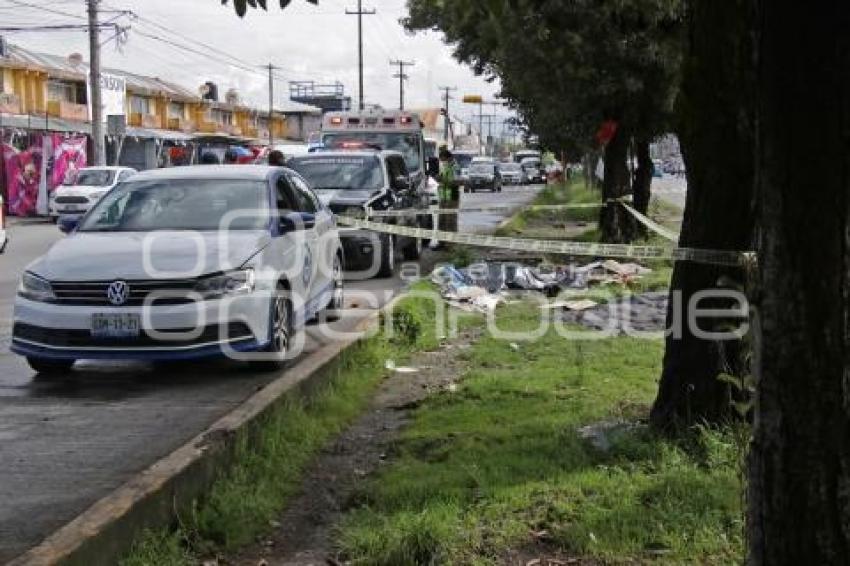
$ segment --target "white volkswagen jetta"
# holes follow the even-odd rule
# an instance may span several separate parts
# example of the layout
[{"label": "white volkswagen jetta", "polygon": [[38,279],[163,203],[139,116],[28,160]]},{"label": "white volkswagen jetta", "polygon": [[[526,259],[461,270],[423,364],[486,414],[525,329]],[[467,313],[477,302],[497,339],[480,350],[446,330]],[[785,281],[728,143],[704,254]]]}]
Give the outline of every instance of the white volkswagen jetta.
[{"label": "white volkswagen jetta", "polygon": [[322,205],[299,175],[288,169],[251,166],[198,166],[143,172],[118,185],[78,222],[73,216],[60,218],[60,228],[70,234],[27,268],[21,279],[14,312],[12,351],[26,357],[32,369],[44,373],[64,373],[79,359],[179,360],[226,355],[248,359],[264,369],[278,368],[288,355],[294,331],[323,311],[334,317],[342,307],[342,252],[333,214]]}]

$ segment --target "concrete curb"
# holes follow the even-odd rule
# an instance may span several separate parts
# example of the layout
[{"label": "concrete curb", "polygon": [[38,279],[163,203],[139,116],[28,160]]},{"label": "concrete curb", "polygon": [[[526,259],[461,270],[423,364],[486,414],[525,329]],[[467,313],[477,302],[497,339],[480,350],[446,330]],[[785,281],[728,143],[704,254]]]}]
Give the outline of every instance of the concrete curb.
[{"label": "concrete curb", "polygon": [[204,494],[232,462],[237,438],[246,433],[287,394],[308,394],[328,376],[322,370],[342,353],[368,336],[368,331],[377,327],[382,313],[390,312],[408,293],[402,292],[381,309],[370,314],[356,324],[354,329],[355,337],[324,346],[301,361],[188,442],[135,476],[123,485],[103,498],[27,552],[9,562],[7,566],[44,566],[58,564],[95,566],[115,564],[130,548],[135,539],[143,530],[171,525],[175,519],[175,512],[188,509],[192,502]]}]

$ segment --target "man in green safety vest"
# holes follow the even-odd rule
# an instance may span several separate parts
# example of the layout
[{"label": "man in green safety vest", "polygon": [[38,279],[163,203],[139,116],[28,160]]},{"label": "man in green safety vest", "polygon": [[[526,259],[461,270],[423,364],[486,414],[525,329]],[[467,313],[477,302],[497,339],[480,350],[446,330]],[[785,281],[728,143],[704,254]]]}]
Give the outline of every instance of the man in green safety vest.
[{"label": "man in green safety vest", "polygon": [[[450,151],[445,146],[441,146],[439,153],[440,165],[438,195],[440,209],[458,209],[460,204],[460,193],[459,186],[455,177],[455,165],[453,157]],[[438,226],[441,231],[458,232],[458,214],[440,214]]]}]

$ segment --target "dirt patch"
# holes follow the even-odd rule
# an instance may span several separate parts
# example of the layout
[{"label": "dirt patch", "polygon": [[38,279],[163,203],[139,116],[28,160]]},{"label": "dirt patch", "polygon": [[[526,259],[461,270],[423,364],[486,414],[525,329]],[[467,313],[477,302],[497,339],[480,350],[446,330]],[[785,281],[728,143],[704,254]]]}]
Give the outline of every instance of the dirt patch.
[{"label": "dirt patch", "polygon": [[273,565],[307,565],[341,564],[333,545],[333,529],[347,509],[356,504],[358,490],[367,478],[376,472],[391,458],[392,444],[419,404],[433,393],[452,389],[467,369],[463,354],[478,337],[481,330],[471,329],[460,333],[458,338],[434,351],[417,354],[406,364],[416,372],[393,371],[379,388],[368,410],[325,449],[306,471],[299,493],[273,525],[274,531],[236,555],[211,563],[244,566]]},{"label": "dirt patch", "polygon": [[505,566],[601,566],[603,563],[593,559],[575,557],[564,553],[556,548],[552,547],[548,544],[542,542],[525,548],[508,551],[502,558],[501,563]]}]

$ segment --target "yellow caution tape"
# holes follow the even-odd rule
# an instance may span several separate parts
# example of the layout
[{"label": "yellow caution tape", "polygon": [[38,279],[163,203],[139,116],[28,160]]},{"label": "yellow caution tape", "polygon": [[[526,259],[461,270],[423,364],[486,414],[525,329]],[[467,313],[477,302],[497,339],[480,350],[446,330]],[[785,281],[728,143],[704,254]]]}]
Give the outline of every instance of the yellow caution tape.
[{"label": "yellow caution tape", "polygon": [[377,210],[367,209],[366,216],[370,218],[384,218],[413,217],[429,215],[450,215],[466,213],[479,213],[512,211],[518,208],[531,211],[552,211],[574,209],[593,209],[602,207],[604,203],[577,203],[573,204],[551,205],[532,205],[523,207],[504,205],[499,205],[453,209],[432,207],[423,209],[385,210]]},{"label": "yellow caution tape", "polygon": [[400,236],[435,240],[444,242],[483,247],[506,249],[518,251],[594,257],[629,258],[648,260],[654,259],[680,261],[691,261],[706,264],[730,266],[743,266],[752,262],[754,254],[750,252],[622,244],[609,244],[554,240],[541,240],[501,237],[477,234],[451,232],[387,224],[343,216],[337,217],[340,224],[361,229]]},{"label": "yellow caution tape", "polygon": [[638,221],[648,228],[664,238],[674,243],[678,243],[679,239],[679,234],[667,229],[638,211],[624,201],[619,201],[622,206]]}]

